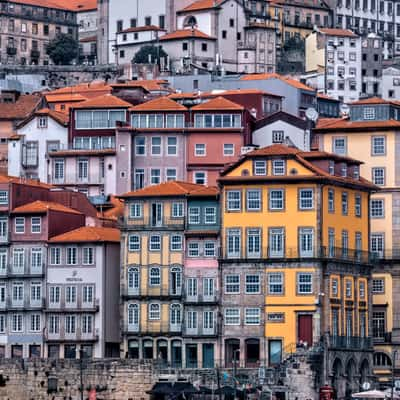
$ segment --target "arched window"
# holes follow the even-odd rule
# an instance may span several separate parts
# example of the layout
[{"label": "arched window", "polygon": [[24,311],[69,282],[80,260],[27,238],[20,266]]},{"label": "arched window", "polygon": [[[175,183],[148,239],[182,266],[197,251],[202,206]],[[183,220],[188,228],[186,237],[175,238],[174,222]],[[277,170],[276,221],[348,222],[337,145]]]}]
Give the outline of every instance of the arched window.
[{"label": "arched window", "polygon": [[129,268],[128,273],[128,288],[131,289],[138,289],[139,287],[139,272],[138,268]]},{"label": "arched window", "polygon": [[171,324],[175,325],[176,324],[180,324],[181,322],[181,305],[179,304],[171,304],[170,309],[170,320]]},{"label": "arched window", "polygon": [[185,17],[184,24],[182,24],[186,27],[191,26],[189,27],[193,27],[197,25],[198,25],[196,18],[192,15]]},{"label": "arched window", "polygon": [[150,270],[149,280],[149,284],[152,286],[157,286],[161,284],[161,272],[159,267],[152,267]]},{"label": "arched window", "polygon": [[386,354],[382,352],[378,352],[373,355],[373,360],[374,366],[384,367],[393,365],[392,364],[392,362],[389,356]]},{"label": "arched window", "polygon": [[160,304],[156,303],[150,303],[149,306],[149,320],[160,320]]},{"label": "arched window", "polygon": [[138,304],[129,304],[128,307],[128,325],[138,325],[139,323],[139,308]]}]

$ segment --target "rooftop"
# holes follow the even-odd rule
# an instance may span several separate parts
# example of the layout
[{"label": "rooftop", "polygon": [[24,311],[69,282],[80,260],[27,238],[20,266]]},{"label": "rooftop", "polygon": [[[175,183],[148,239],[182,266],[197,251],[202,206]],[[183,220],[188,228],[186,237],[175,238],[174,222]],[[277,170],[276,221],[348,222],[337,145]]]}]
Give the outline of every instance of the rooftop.
[{"label": "rooftop", "polygon": [[66,1],[62,0],[12,0],[12,2],[21,4],[37,6],[41,7],[59,9],[63,10],[79,12],[95,10],[97,9],[97,0],[70,0]]},{"label": "rooftop", "polygon": [[203,103],[197,105],[191,108],[192,111],[210,111],[223,110],[240,111],[244,110],[244,107],[235,103],[234,102],[223,97],[219,96],[219,97],[214,98]]},{"label": "rooftop", "polygon": [[118,33],[128,33],[135,32],[152,31],[160,31],[164,30],[158,27],[159,26],[151,25],[145,25],[147,26],[133,27],[128,28],[117,32]]},{"label": "rooftop", "polygon": [[124,82],[111,84],[109,85],[113,88],[142,88],[150,92],[153,91],[169,91],[169,89],[162,86],[165,85],[169,85],[168,81],[159,79],[155,79],[153,80],[132,80]]},{"label": "rooftop", "polygon": [[261,80],[278,79],[298,89],[315,92],[316,91],[312,88],[302,83],[301,82],[290,77],[283,76],[279,74],[275,73],[267,73],[263,74],[250,74],[244,75],[239,79],[243,81],[254,80]]},{"label": "rooftop", "polygon": [[87,98],[78,93],[62,93],[58,94],[46,93],[45,98],[48,103],[69,102],[79,102],[88,100]]},{"label": "rooftop", "polygon": [[154,99],[138,105],[130,108],[131,111],[187,111],[187,108],[171,99],[168,97],[160,97],[155,99]]},{"label": "rooftop", "polygon": [[185,39],[190,38],[196,38],[203,39],[216,40],[216,38],[212,37],[205,33],[196,29],[181,29],[183,30],[179,30],[168,33],[164,35],[159,38],[160,41],[173,40]]},{"label": "rooftop", "polygon": [[60,235],[53,237],[50,241],[50,243],[70,243],[87,242],[91,243],[104,242],[109,242],[120,243],[120,231],[114,228],[98,227],[91,227],[85,226]]},{"label": "rooftop", "polygon": [[67,114],[46,108],[44,108],[35,112],[36,117],[37,116],[44,116],[42,115],[48,116],[55,120],[57,122],[62,125],[67,126],[69,121],[69,117]]},{"label": "rooftop", "polygon": [[347,130],[356,130],[387,129],[400,129],[400,121],[392,119],[386,120],[357,121],[352,121],[347,118],[321,118],[318,122],[315,128],[316,131],[326,131]]},{"label": "rooftop", "polygon": [[13,120],[22,120],[30,116],[39,106],[41,104],[42,98],[40,95],[21,95],[15,103],[0,103],[0,119]]},{"label": "rooftop", "polygon": [[81,213],[73,209],[58,203],[38,200],[39,201],[32,202],[16,208],[11,213],[18,214],[43,214],[48,212],[49,210],[73,214],[77,214],[81,215]]},{"label": "rooftop", "polygon": [[146,187],[142,189],[126,193],[118,197],[124,198],[139,197],[165,197],[188,196],[218,196],[218,189],[215,187],[209,187],[192,183],[187,182],[175,181],[172,181]]},{"label": "rooftop", "polygon": [[178,12],[186,12],[199,11],[211,9],[218,6],[224,0],[199,0],[195,1]]},{"label": "rooftop", "polygon": [[103,108],[128,108],[132,106],[131,104],[117,97],[110,94],[104,94],[106,95],[99,96],[77,104],[73,106],[74,109]]},{"label": "rooftop", "polygon": [[375,105],[386,104],[400,106],[400,101],[397,101],[387,100],[377,97],[370,97],[372,98],[361,99],[357,101],[352,102],[351,105]]},{"label": "rooftop", "polygon": [[8,183],[21,184],[30,186],[39,187],[46,189],[50,189],[54,187],[54,186],[44,183],[41,182],[37,180],[23,178],[10,176],[6,175],[1,175],[0,173],[0,183]]},{"label": "rooftop", "polygon": [[326,28],[319,28],[319,30],[320,32],[326,34],[324,35],[332,36],[347,37],[356,38],[358,37],[355,33],[350,30],[346,29]]},{"label": "rooftop", "polygon": [[265,95],[277,97],[282,98],[283,96],[278,95],[274,94],[258,89],[249,89],[243,88],[245,89],[233,89],[231,90],[217,89],[209,91],[188,92],[178,93],[174,93],[168,96],[174,100],[183,99],[208,98],[214,97],[237,95],[247,95],[251,94],[260,95]]}]

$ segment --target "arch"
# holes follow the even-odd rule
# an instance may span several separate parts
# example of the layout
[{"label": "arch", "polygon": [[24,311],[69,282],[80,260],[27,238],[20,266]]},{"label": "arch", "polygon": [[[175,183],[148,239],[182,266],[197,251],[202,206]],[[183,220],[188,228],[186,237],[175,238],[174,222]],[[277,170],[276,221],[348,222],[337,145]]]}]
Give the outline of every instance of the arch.
[{"label": "arch", "polygon": [[360,378],[360,386],[362,386],[362,384],[368,381],[370,374],[370,363],[368,359],[364,359],[360,364],[359,372]]},{"label": "arch", "polygon": [[133,266],[128,268],[127,275],[128,291],[130,292],[135,291],[139,289],[139,268],[137,267],[133,267]]},{"label": "arch", "polygon": [[346,398],[351,398],[351,394],[358,390],[359,388],[358,381],[356,378],[357,371],[355,359],[351,358],[347,361],[345,370],[346,376],[346,390],[345,392]]},{"label": "arch", "polygon": [[257,338],[249,338],[245,340],[245,363],[246,367],[250,368],[254,368],[259,366],[260,358],[260,340]]},{"label": "arch", "polygon": [[375,352],[373,356],[373,365],[376,367],[387,367],[392,366],[392,361],[390,356],[384,352]]},{"label": "arch", "polygon": [[332,366],[332,383],[331,383],[336,395],[335,397],[338,398],[342,398],[341,394],[342,392],[342,388],[340,384],[342,380],[343,372],[343,365],[342,361],[338,358],[336,358],[333,363]]},{"label": "arch", "polygon": [[225,339],[225,368],[229,368],[233,367],[233,362],[234,360],[239,361],[240,359],[240,339],[231,338],[229,339]]},{"label": "arch", "polygon": [[128,330],[131,330],[135,328],[133,327],[138,327],[139,323],[139,305],[135,303],[131,303],[129,304],[128,305],[128,319],[127,317],[128,323]]},{"label": "arch", "polygon": [[198,25],[197,20],[194,15],[188,15],[184,20],[183,22],[183,26],[186,27],[193,27]]},{"label": "arch", "polygon": [[157,342],[157,359],[161,364],[165,366],[167,364],[168,360],[168,341],[165,339],[158,339]]},{"label": "arch", "polygon": [[130,339],[132,340],[128,340],[128,358],[137,359],[139,358],[139,343],[137,339]]},{"label": "arch", "polygon": [[161,284],[161,268],[158,266],[151,266],[149,272],[149,285],[152,286],[160,286]]},{"label": "arch", "polygon": [[182,366],[182,340],[178,339],[175,339],[171,341],[171,363],[173,368],[181,368]]}]

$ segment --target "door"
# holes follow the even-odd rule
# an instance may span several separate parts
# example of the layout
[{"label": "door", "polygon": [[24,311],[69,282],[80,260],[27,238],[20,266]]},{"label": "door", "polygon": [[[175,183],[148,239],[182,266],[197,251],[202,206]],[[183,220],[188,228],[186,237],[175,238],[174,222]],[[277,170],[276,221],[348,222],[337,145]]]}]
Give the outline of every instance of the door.
[{"label": "door", "polygon": [[205,368],[214,368],[214,344],[210,343],[205,343],[202,345],[203,349],[203,363],[202,367]]},{"label": "door", "polygon": [[278,364],[281,362],[282,356],[282,341],[280,340],[269,340],[268,346],[269,366],[273,366]]},{"label": "door", "polygon": [[160,203],[153,203],[152,206],[152,220],[151,222],[152,226],[162,226],[162,204]]},{"label": "door", "polygon": [[298,318],[298,342],[302,342],[305,343],[305,341],[309,347],[313,344],[313,328],[312,315],[299,315]]}]

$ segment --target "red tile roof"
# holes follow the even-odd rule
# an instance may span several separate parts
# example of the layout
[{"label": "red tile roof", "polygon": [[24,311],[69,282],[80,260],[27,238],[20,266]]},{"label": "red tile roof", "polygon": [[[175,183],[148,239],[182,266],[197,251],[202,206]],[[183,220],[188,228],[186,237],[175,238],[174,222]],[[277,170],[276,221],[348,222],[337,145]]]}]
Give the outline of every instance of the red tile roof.
[{"label": "red tile roof", "polygon": [[84,43],[98,42],[97,41],[97,36],[89,36],[85,37],[81,38],[80,37],[79,42]]},{"label": "red tile roof", "polygon": [[132,27],[116,32],[119,33],[127,33],[136,32],[153,31],[165,31],[165,30],[158,27],[158,26],[153,25],[149,25],[147,26],[136,27]]},{"label": "red tile roof", "polygon": [[168,33],[159,38],[160,41],[175,40],[185,39],[190,38],[195,38],[212,40],[216,40],[216,38],[212,37],[207,34],[196,29],[181,29],[183,30],[179,30]]},{"label": "red tile roof", "polygon": [[79,12],[95,10],[97,9],[97,0],[70,0],[66,1],[62,0],[11,0],[16,3],[27,5],[31,5],[41,7],[51,8]]},{"label": "red tile roof", "polygon": [[218,189],[215,187],[209,187],[192,183],[187,182],[175,181],[171,181],[157,185],[149,186],[139,190],[126,193],[118,197],[124,198],[137,197],[165,197],[188,196],[218,196]]},{"label": "red tile roof", "polygon": [[87,98],[91,98],[110,93],[112,89],[110,85],[109,85],[103,81],[94,81],[89,83],[84,83],[73,86],[65,87],[61,88],[45,93],[46,98],[56,95],[65,94],[71,95],[74,94],[79,94]]},{"label": "red tile roof", "polygon": [[124,208],[124,202],[120,199],[115,196],[110,196],[110,200],[109,201],[111,205],[111,207],[106,209],[102,212],[98,211],[98,217],[102,219],[107,219],[115,221],[120,217],[123,216]]},{"label": "red tile roof", "polygon": [[67,126],[69,121],[69,117],[67,114],[46,108],[36,111],[35,115],[41,116],[42,115],[46,115],[50,117],[60,124],[66,126]]},{"label": "red tile roof", "polygon": [[222,0],[197,0],[188,6],[179,11],[180,12],[185,12],[200,11],[210,9],[216,7],[221,3],[222,3]]},{"label": "red tile roof", "polygon": [[48,189],[53,188],[54,188],[54,186],[44,183],[41,182],[37,180],[16,177],[5,175],[1,175],[0,173],[0,183],[9,183],[22,184],[30,186],[40,187]]},{"label": "red tile roof", "polygon": [[215,97],[222,97],[226,95],[240,95],[255,94],[273,96],[282,98],[283,96],[278,95],[274,94],[258,89],[243,89],[223,90],[216,89],[218,90],[207,91],[176,93],[169,95],[171,99],[208,98]]},{"label": "red tile roof", "polygon": [[143,88],[148,91],[169,91],[169,89],[162,86],[163,85],[169,85],[169,82],[166,80],[160,80],[154,79],[156,80],[138,80],[128,81],[121,83],[116,83],[109,85],[113,88],[132,88],[139,87]]},{"label": "red tile roof", "polygon": [[316,126],[315,131],[332,131],[343,130],[382,129],[400,129],[400,121],[394,119],[377,121],[373,120],[369,121],[351,121],[346,118],[329,118],[325,119],[320,119]]},{"label": "red tile roof", "polygon": [[180,104],[167,97],[160,97],[155,99],[154,99],[138,105],[130,108],[131,111],[187,111],[187,108]]},{"label": "red tile roof", "polygon": [[54,237],[48,242],[53,243],[77,243],[81,242],[94,243],[110,242],[119,243],[120,241],[120,231],[114,228],[98,227],[93,227],[85,226],[63,234]]},{"label": "red tile roof", "polygon": [[346,29],[325,28],[319,28],[319,31],[329,36],[352,37],[355,38],[359,37],[355,34],[355,33],[350,30]]},{"label": "red tile roof", "polygon": [[278,79],[290,85],[299,89],[310,91],[315,91],[314,89],[290,77],[286,77],[276,73],[267,73],[263,74],[248,74],[241,77],[240,80],[246,81],[251,80],[259,80]]},{"label": "red tile roof", "polygon": [[15,103],[0,103],[0,119],[13,120],[22,120],[30,116],[40,105],[42,98],[40,95],[21,95]]},{"label": "red tile roof", "polygon": [[246,153],[246,156],[252,157],[255,156],[273,156],[278,155],[280,156],[292,154],[299,154],[301,151],[298,149],[293,147],[289,147],[285,145],[281,144],[275,144],[270,146],[269,146]]},{"label": "red tile roof", "polygon": [[73,209],[58,203],[38,200],[39,201],[32,202],[16,208],[11,213],[18,214],[40,214],[47,213],[48,210],[73,214],[77,214],[81,215],[81,213]]},{"label": "red tile roof", "polygon": [[110,94],[104,94],[106,95],[96,97],[72,106],[75,109],[82,109],[111,108],[128,108],[132,106],[131,104],[117,97]]},{"label": "red tile roof", "polygon": [[192,107],[191,111],[207,111],[222,110],[226,110],[239,111],[244,110],[244,107],[227,99],[223,97],[219,96],[210,100]]},{"label": "red tile roof", "polygon": [[47,93],[45,96],[46,101],[51,104],[51,103],[66,102],[64,103],[73,102],[80,102],[88,100],[87,98],[77,93],[53,94]]},{"label": "red tile roof", "polygon": [[363,99],[356,101],[352,102],[351,105],[373,105],[386,104],[400,106],[400,101],[387,100],[377,97],[372,97],[370,98]]}]

